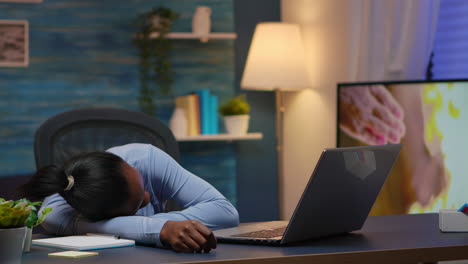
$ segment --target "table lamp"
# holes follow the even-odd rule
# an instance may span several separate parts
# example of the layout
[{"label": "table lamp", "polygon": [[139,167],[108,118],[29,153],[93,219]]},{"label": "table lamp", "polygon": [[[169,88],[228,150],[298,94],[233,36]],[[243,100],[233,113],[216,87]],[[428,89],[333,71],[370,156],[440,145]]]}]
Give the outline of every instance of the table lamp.
[{"label": "table lamp", "polygon": [[283,112],[285,111],[283,103],[282,91],[296,91],[305,88],[310,87],[310,84],[305,62],[305,54],[299,26],[295,24],[276,22],[264,22],[257,25],[253,36],[241,82],[241,88],[249,90],[264,90],[275,91],[276,113],[276,131],[278,162],[279,191],[281,196],[283,181],[282,173],[283,167],[282,159],[283,145]]}]

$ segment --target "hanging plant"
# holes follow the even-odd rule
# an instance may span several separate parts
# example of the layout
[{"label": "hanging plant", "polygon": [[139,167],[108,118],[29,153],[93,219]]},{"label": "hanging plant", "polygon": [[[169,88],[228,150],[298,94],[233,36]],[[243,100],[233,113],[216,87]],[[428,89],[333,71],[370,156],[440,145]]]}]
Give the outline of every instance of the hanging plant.
[{"label": "hanging plant", "polygon": [[173,82],[173,73],[170,60],[171,43],[167,36],[170,31],[173,22],[179,15],[171,9],[163,7],[159,7],[138,16],[136,23],[138,27],[137,36],[134,40],[134,44],[138,48],[139,56],[140,94],[138,98],[138,102],[141,110],[146,113],[152,116],[156,114],[155,96],[159,94],[165,96],[169,95]]}]

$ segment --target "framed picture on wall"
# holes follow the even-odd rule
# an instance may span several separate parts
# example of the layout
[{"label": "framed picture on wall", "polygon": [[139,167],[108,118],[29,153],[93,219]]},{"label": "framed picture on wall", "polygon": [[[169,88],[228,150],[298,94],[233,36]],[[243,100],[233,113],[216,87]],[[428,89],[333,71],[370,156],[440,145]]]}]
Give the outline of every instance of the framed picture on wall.
[{"label": "framed picture on wall", "polygon": [[24,20],[0,20],[0,66],[5,67],[26,67],[29,63],[29,26],[28,21]]}]

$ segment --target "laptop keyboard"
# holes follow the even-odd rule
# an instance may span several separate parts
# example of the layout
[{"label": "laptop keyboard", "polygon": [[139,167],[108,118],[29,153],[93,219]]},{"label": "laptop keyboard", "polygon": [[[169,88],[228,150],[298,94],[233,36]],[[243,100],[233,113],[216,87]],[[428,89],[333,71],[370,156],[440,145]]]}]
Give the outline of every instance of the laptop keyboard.
[{"label": "laptop keyboard", "polygon": [[230,236],[232,237],[242,237],[261,238],[271,238],[283,235],[286,229],[286,227],[281,227],[283,228],[269,229],[245,233],[233,235]]}]

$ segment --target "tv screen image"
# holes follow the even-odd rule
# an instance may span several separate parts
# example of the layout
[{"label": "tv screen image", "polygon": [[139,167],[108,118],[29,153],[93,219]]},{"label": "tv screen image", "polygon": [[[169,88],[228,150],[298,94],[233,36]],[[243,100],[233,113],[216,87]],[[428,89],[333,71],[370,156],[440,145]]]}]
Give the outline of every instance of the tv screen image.
[{"label": "tv screen image", "polygon": [[373,207],[370,215],[379,215],[436,212],[443,208],[458,208],[468,201],[468,80],[442,80],[438,81],[415,81],[356,83],[338,83],[338,111],[337,146],[342,147],[396,143],[401,143],[403,147],[399,157]]}]

